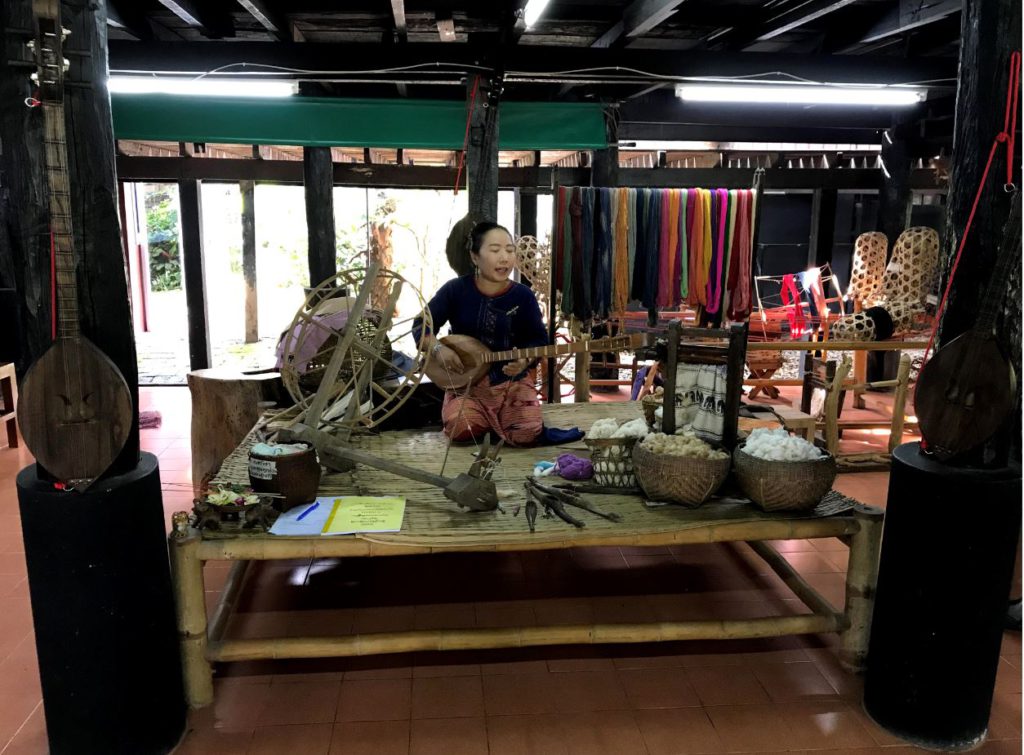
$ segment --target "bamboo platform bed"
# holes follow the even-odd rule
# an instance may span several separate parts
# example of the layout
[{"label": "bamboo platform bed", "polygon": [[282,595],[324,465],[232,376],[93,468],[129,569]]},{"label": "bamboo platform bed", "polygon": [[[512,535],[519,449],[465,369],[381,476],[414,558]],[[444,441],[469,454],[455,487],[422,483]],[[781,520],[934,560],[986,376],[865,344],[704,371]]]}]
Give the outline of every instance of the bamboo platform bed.
[{"label": "bamboo platform bed", "polygon": [[[317,658],[444,650],[471,650],[569,644],[632,643],[702,639],[739,639],[836,632],[840,635],[840,659],[850,670],[860,670],[865,660],[874,595],[883,512],[830,493],[830,503],[845,511],[829,516],[812,513],[765,513],[738,499],[715,499],[695,510],[674,506],[647,506],[640,495],[591,495],[600,509],[622,515],[618,523],[585,514],[586,527],[580,530],[556,519],[537,518],[536,532],[530,533],[523,515],[512,515],[521,500],[522,482],[536,462],[569,450],[585,454],[582,442],[561,447],[503,450],[501,467],[495,477],[504,511],[481,513],[462,512],[436,488],[364,467],[345,474],[326,474],[321,482],[320,495],[363,494],[401,494],[407,498],[405,519],[400,533],[325,537],[288,537],[202,533],[190,528],[172,532],[169,539],[187,700],[192,708],[213,702],[212,663],[266,659]],[[225,630],[252,560],[394,556],[420,553],[517,551],[605,546],[661,546],[746,541],[812,613],[736,620],[689,621],[424,630],[329,637],[225,639]],[[838,537],[850,547],[844,608],[838,610],[820,595],[765,541]],[[447,444],[440,432],[404,431],[354,440],[358,448],[438,473]],[[588,428],[597,417],[634,418],[642,414],[636,403],[544,405],[545,423],[551,426]],[[203,564],[212,560],[235,561],[213,616],[208,618],[204,597]],[[251,435],[225,460],[213,483],[247,483],[245,468]],[[452,476],[469,468],[473,447],[453,446],[444,474]]]}]

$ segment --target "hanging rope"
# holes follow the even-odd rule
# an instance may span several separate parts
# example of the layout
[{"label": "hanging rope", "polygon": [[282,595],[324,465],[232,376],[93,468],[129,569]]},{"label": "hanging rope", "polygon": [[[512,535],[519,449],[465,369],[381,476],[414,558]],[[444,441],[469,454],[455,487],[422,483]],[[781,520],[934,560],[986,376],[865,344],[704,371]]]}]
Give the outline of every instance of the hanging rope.
[{"label": "hanging rope", "polygon": [[479,74],[474,77],[474,83],[471,93],[469,106],[467,114],[463,146],[460,154],[458,167],[454,190],[454,194],[457,196],[459,192],[461,177],[464,166],[466,153],[468,148],[469,137],[473,111],[480,78]]},{"label": "hanging rope", "polygon": [[921,367],[927,362],[932,350],[940,321],[946,305],[964,248],[972,227],[973,221],[999,145],[1005,143],[1007,152],[1006,167],[1006,180],[1003,191],[1011,192],[1017,189],[1013,183],[1014,156],[1017,106],[1020,85],[1021,51],[1015,51],[1010,55],[1008,85],[1003,130],[996,135],[993,141],[951,269],[943,295],[938,307]]}]

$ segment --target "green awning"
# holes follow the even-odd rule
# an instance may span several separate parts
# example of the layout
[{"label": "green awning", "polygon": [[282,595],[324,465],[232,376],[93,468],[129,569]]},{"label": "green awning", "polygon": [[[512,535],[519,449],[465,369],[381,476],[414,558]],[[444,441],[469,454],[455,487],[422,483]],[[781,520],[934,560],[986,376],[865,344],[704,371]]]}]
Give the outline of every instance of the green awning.
[{"label": "green awning", "polygon": [[[429,100],[347,99],[302,97],[272,98],[215,98],[197,96],[115,94],[111,96],[115,138],[137,140],[315,146],[380,147],[461,150],[465,132],[466,106],[464,102]],[[508,150],[563,149],[593,149],[607,147],[602,107],[596,103],[505,102],[500,105],[499,147]]]}]

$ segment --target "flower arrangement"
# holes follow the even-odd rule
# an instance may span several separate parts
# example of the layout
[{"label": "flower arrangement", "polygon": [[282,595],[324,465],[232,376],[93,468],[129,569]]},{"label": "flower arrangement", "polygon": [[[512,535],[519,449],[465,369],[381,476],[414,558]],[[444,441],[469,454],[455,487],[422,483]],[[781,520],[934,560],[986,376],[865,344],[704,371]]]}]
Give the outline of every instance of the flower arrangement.
[{"label": "flower arrangement", "polygon": [[210,489],[204,498],[205,503],[216,506],[246,506],[258,504],[261,500],[260,495],[254,492],[251,487],[236,485],[232,486],[222,486]]}]

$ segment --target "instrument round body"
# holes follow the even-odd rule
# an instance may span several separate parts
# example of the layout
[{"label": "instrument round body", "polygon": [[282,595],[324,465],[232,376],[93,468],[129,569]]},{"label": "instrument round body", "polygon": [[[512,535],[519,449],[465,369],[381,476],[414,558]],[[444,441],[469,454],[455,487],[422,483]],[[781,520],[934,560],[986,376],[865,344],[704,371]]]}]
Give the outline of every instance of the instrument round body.
[{"label": "instrument round body", "polygon": [[464,371],[457,373],[448,371],[436,359],[429,362],[424,373],[433,383],[446,390],[457,390],[479,381],[489,370],[489,362],[482,361],[493,352],[479,340],[465,335],[448,335],[437,340],[457,353],[464,366]]},{"label": "instrument round body", "polygon": [[133,420],[132,398],[128,385],[114,363],[93,344],[83,337],[60,338],[32,365],[21,384],[17,412],[25,443],[40,465],[61,481],[92,481],[106,471],[121,452],[130,432]]},{"label": "instrument round body", "polygon": [[1013,369],[992,335],[971,331],[956,338],[936,352],[921,372],[915,394],[915,409],[922,435],[929,449],[940,459],[950,458],[978,446],[995,434],[1013,410],[1016,381]]}]

